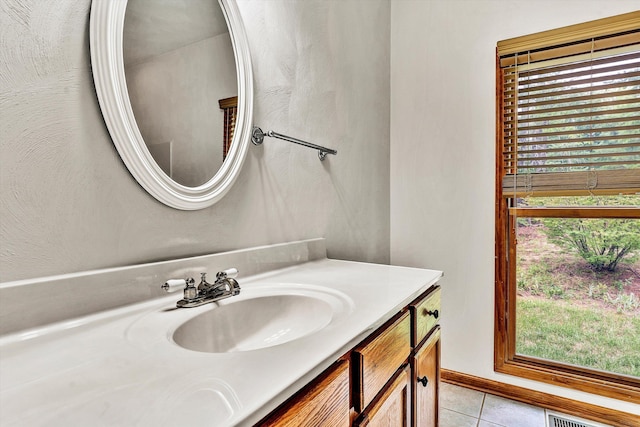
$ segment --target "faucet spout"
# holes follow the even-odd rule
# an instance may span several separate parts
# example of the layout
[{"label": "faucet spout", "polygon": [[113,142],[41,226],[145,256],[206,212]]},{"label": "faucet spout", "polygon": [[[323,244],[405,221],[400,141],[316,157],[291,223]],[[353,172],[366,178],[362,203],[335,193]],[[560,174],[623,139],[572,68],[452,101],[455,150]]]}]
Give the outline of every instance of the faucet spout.
[{"label": "faucet spout", "polygon": [[225,278],[223,279],[219,279],[211,286],[204,291],[206,295],[213,298],[220,299],[240,294],[240,287],[238,283],[235,279],[231,278]]}]

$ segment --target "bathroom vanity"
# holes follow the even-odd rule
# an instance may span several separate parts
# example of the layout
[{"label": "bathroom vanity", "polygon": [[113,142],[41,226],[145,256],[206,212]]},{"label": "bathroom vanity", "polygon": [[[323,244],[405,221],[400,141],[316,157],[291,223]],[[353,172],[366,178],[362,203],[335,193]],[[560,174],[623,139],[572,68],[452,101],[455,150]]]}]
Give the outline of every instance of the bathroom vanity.
[{"label": "bathroom vanity", "polygon": [[285,403],[258,425],[265,426],[301,426],[305,425],[350,426],[380,425],[438,427],[438,400],[440,357],[440,328],[437,324],[439,316],[440,300],[440,286],[434,285],[373,333]]},{"label": "bathroom vanity", "polygon": [[[80,425],[195,426],[308,425],[349,426],[380,425],[437,425],[439,366],[440,271],[326,259],[323,238],[298,242],[136,266],[0,284],[0,410],[3,426]],[[194,308],[175,308],[180,294],[166,294],[159,288],[168,279],[216,272],[231,267],[239,269],[240,295]],[[48,295],[35,302],[26,295]]]}]

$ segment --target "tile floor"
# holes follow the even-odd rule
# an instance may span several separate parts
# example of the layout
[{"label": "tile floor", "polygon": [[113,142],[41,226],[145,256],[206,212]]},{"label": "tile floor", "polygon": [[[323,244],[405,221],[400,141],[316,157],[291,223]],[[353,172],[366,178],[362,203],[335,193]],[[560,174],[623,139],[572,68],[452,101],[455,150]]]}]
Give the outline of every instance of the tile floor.
[{"label": "tile floor", "polygon": [[440,400],[439,427],[545,427],[545,409],[477,391],[449,384],[442,382],[440,390]]}]

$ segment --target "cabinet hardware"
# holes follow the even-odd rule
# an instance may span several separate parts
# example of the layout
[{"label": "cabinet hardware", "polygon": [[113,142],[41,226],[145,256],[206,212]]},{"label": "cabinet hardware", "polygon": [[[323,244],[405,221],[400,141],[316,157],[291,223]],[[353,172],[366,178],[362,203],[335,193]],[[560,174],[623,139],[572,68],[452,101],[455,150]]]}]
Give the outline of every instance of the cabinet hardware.
[{"label": "cabinet hardware", "polygon": [[423,378],[418,377],[417,380],[417,381],[423,385],[423,387],[427,387],[428,382],[428,378],[425,376],[421,377]]},{"label": "cabinet hardware", "polygon": [[423,315],[428,315],[432,316],[436,319],[438,319],[439,315],[439,311],[437,309],[432,311],[424,309],[423,311]]}]

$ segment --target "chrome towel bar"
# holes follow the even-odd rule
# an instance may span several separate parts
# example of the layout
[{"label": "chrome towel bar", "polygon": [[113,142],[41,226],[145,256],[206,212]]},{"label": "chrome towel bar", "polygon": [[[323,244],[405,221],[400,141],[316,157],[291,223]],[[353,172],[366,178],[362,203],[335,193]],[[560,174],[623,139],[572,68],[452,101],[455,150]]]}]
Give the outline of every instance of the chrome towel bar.
[{"label": "chrome towel bar", "polygon": [[336,155],[337,151],[333,149],[328,148],[311,143],[295,138],[291,137],[271,131],[264,132],[258,127],[254,127],[252,133],[252,143],[255,145],[259,145],[263,143],[265,135],[267,136],[280,139],[297,144],[314,149],[318,150],[318,156],[322,162],[328,154]]}]

